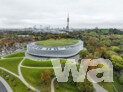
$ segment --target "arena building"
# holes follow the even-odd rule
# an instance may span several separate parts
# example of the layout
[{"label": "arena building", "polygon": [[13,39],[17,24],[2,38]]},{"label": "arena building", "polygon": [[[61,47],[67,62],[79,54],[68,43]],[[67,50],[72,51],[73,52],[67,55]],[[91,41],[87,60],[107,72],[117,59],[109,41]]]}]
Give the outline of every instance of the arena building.
[{"label": "arena building", "polygon": [[[83,42],[79,40],[65,40],[66,43],[64,45],[64,41],[60,40],[56,40],[52,41],[46,42],[48,41],[44,42],[46,41],[34,42],[33,42],[27,45],[27,53],[30,55],[41,57],[54,58],[64,58],[71,57],[77,55],[82,49],[83,51]],[[69,43],[72,41],[73,41],[73,43]]]}]

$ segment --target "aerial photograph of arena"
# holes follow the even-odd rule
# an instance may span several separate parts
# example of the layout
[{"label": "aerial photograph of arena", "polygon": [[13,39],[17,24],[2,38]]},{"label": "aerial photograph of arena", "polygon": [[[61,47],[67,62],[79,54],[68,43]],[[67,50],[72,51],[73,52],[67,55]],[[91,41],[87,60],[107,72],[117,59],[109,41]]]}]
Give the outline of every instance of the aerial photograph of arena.
[{"label": "aerial photograph of arena", "polygon": [[78,54],[82,49],[83,51],[83,42],[78,40],[51,40],[49,41],[50,40],[46,41],[34,42],[28,45],[27,46],[27,53],[32,55],[44,57],[58,57],[58,58],[62,57],[62,58],[74,56]]},{"label": "aerial photograph of arena", "polygon": [[0,0],[0,92],[123,92],[123,12],[123,0]]}]

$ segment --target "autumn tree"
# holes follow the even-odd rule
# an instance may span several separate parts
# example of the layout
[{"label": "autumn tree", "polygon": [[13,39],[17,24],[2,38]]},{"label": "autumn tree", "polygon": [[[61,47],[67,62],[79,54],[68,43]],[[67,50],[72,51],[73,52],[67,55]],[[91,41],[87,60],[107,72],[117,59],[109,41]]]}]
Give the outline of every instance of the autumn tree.
[{"label": "autumn tree", "polygon": [[101,57],[104,58],[105,56],[105,52],[106,54],[107,48],[106,47],[102,47],[100,48],[101,50]]},{"label": "autumn tree", "polygon": [[51,78],[51,72],[49,70],[45,70],[45,71],[41,73],[41,80],[46,84],[48,84],[50,82]]}]

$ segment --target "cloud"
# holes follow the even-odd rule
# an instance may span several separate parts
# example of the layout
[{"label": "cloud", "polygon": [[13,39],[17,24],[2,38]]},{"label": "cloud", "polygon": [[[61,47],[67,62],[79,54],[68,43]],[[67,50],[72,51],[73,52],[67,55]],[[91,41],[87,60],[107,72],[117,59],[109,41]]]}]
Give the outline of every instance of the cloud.
[{"label": "cloud", "polygon": [[68,11],[70,14],[70,23],[71,27],[78,27],[80,28],[91,27],[89,26],[94,27],[98,26],[101,27],[115,27],[122,28],[123,20],[123,7],[122,5],[123,1],[121,0],[0,0],[0,27],[26,27],[36,25],[50,25],[53,27],[65,27],[66,25],[66,19]]}]

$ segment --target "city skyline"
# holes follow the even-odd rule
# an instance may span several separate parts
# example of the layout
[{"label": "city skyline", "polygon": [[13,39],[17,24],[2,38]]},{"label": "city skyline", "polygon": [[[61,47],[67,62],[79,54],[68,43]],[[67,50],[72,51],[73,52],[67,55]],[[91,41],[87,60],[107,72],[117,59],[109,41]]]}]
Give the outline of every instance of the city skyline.
[{"label": "city skyline", "polygon": [[43,1],[45,0],[36,0],[38,1],[32,0],[25,0],[27,1],[21,0],[0,0],[0,28],[17,28],[32,27],[35,25],[49,25],[52,27],[60,27],[58,28],[66,27],[67,23],[66,22],[67,14],[69,11],[70,21],[70,28],[92,28],[96,27],[103,28],[123,28],[122,26],[123,24],[122,19],[123,21],[123,14],[121,11],[123,10],[123,6],[122,5],[123,1],[122,0],[116,1],[118,0],[88,0],[84,1],[80,0],[52,0],[52,2],[48,3],[46,3],[50,1],[49,0]]}]

